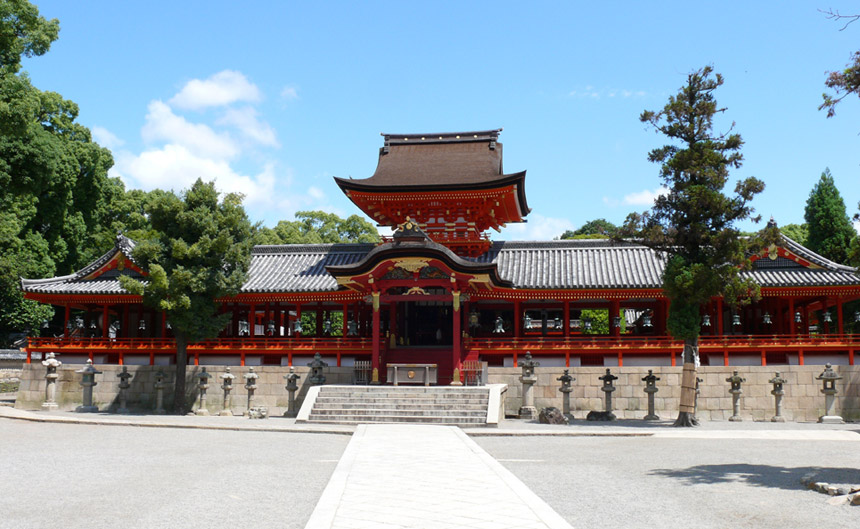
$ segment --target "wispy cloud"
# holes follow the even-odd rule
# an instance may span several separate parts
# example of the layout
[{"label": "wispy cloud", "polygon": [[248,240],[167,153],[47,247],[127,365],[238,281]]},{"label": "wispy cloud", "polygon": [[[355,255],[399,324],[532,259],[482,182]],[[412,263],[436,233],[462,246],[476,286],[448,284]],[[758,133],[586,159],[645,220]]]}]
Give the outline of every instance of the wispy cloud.
[{"label": "wispy cloud", "polygon": [[261,93],[257,86],[250,82],[241,72],[230,70],[224,70],[204,80],[194,79],[189,82],[168,102],[178,108],[193,110],[199,110],[209,107],[226,105],[237,102],[247,102],[252,103],[259,102],[262,98]]},{"label": "wispy cloud", "polygon": [[645,206],[647,207],[652,205],[657,197],[668,193],[667,187],[660,187],[653,190],[646,189],[641,191],[630,193],[622,197],[620,200],[614,197],[604,196],[602,200],[604,204],[610,207],[616,207],[620,205]]},{"label": "wispy cloud", "polygon": [[234,158],[239,152],[238,147],[227,132],[216,132],[207,125],[200,123],[192,123],[185,118],[174,113],[168,105],[161,101],[152,101],[149,105],[145,123],[141,131],[142,138],[148,143],[166,142],[170,144],[180,145],[196,155],[216,159],[225,159]]},{"label": "wispy cloud", "polygon": [[291,85],[287,85],[281,90],[280,95],[281,99],[289,100],[298,99],[299,95],[298,94],[298,88]]},{"label": "wispy cloud", "polygon": [[241,135],[256,143],[267,146],[275,147],[279,146],[274,129],[267,123],[259,119],[257,110],[249,106],[245,106],[237,109],[227,109],[221,117],[215,122],[220,125],[227,125],[235,127]]},{"label": "wispy cloud", "polygon": [[548,217],[535,213],[531,213],[528,218],[528,223],[512,223],[503,228],[499,238],[509,240],[549,240],[559,237],[566,231],[575,229],[574,225],[569,219]]},{"label": "wispy cloud", "polygon": [[100,126],[92,126],[91,131],[93,138],[98,144],[111,150],[116,149],[124,145],[124,141],[105,128]]}]

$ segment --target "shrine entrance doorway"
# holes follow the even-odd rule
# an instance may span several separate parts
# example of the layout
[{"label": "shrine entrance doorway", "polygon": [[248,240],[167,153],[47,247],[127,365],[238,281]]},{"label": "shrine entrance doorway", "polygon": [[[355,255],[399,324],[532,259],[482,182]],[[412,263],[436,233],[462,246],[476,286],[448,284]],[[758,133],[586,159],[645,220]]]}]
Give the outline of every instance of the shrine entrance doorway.
[{"label": "shrine entrance doorway", "polygon": [[453,344],[453,330],[452,303],[441,301],[417,301],[398,303],[398,329],[400,330],[396,347],[445,347],[449,349]]}]

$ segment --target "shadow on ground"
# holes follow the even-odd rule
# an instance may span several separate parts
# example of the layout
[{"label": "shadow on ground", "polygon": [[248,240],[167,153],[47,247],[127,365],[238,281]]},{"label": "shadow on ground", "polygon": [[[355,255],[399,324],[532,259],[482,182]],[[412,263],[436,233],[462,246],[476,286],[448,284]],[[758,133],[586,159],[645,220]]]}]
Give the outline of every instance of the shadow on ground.
[{"label": "shadow on ground", "polygon": [[746,464],[725,464],[721,465],[700,465],[683,469],[654,469],[649,474],[677,479],[692,485],[699,484],[745,483],[753,486],[794,490],[807,488],[801,483],[803,477],[812,476],[814,481],[835,484],[860,484],[860,469],[855,468],[801,467],[788,467]]}]

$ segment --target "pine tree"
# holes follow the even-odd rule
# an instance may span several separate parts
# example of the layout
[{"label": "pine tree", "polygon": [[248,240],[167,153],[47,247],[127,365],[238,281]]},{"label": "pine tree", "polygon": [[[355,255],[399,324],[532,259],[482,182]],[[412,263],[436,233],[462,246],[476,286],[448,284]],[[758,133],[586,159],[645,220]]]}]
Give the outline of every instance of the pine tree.
[{"label": "pine tree", "polygon": [[838,263],[846,263],[849,259],[849,250],[852,240],[856,237],[856,233],[848,217],[845,204],[837,188],[829,169],[825,169],[819,180],[810,192],[805,209],[805,219],[808,226],[808,237],[805,245],[810,249],[829,259]]}]

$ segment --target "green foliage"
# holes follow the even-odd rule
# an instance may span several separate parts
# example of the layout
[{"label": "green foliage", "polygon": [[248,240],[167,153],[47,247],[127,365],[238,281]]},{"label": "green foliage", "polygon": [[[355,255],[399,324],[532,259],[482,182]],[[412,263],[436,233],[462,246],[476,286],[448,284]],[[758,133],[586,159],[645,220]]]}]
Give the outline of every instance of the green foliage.
[{"label": "green foliage", "polygon": [[28,330],[37,335],[41,322],[51,315],[51,309],[23,299],[18,286],[18,277],[37,278],[68,274],[81,267],[113,245],[113,232],[106,239],[101,236],[112,219],[112,203],[119,181],[108,178],[107,172],[113,163],[111,153],[92,142],[89,130],[77,123],[78,109],[76,104],[53,92],[43,92],[34,87],[25,74],[18,74],[21,58],[44,54],[57,37],[58,23],[39,17],[37,9],[27,2],[19,0],[0,0],[0,291],[3,297],[0,312],[0,342],[6,342],[9,334]]},{"label": "green foliage", "polygon": [[310,244],[356,242],[377,242],[381,240],[374,226],[357,215],[352,215],[346,219],[342,219],[338,215],[321,211],[304,211],[296,213],[295,221],[281,221],[273,228],[257,228],[254,237],[254,243],[262,245],[285,244]]},{"label": "green foliage", "polygon": [[[303,310],[301,319],[302,323],[302,334],[305,336],[316,336],[316,310]],[[324,311],[323,322],[327,316],[331,323],[331,336],[342,337],[343,325],[343,311]]]},{"label": "green foliage", "polygon": [[804,223],[805,224],[788,224],[780,228],[781,232],[788,237],[801,245],[806,246],[809,234],[808,225]]},{"label": "green foliage", "polygon": [[587,222],[581,227],[575,231],[567,230],[559,237],[563,240],[570,239],[603,239],[610,238],[619,228],[605,219],[596,219]]},{"label": "green foliage", "polygon": [[722,193],[729,179],[729,171],[742,165],[743,157],[740,150],[744,142],[738,133],[716,134],[712,132],[714,116],[726,110],[719,107],[713,93],[723,82],[723,78],[709,66],[688,75],[687,84],[659,111],[644,111],[639,119],[673,142],[653,150],[648,155],[650,161],[661,164],[660,177],[669,192],[658,197],[650,212],[629,215],[617,236],[638,238],[642,243],[668,256],[668,261],[663,276],[663,287],[671,302],[668,318],[670,331],[678,338],[695,341],[699,335],[699,307],[714,296],[722,295],[729,304],[746,303],[758,297],[760,291],[752,281],[742,279],[738,272],[750,266],[746,253],[776,239],[776,230],[765,230],[751,239],[742,239],[734,224],[752,217],[754,211],[748,203],[764,189],[764,183],[752,177],[738,181],[732,197]]},{"label": "green foliage", "polygon": [[836,186],[829,169],[825,169],[820,178],[810,193],[806,205],[804,214],[808,229],[807,247],[825,257],[838,263],[844,263],[848,261],[848,255],[851,242],[857,235],[849,219],[844,202]]},{"label": "green foliage", "polygon": [[827,109],[827,118],[834,117],[836,106],[846,97],[852,94],[860,96],[860,51],[856,51],[851,56],[848,63],[844,69],[840,71],[834,71],[828,72],[828,77],[824,84],[835,92],[831,94],[823,93],[823,103],[817,109],[822,110]]},{"label": "green foliage", "polygon": [[59,30],[59,22],[55,18],[49,21],[39,15],[38,8],[25,0],[1,0],[0,5],[0,71],[14,74],[19,70],[22,57],[40,56],[47,52],[53,42],[57,39]]},{"label": "green foliage", "polygon": [[[591,320],[591,330],[586,330],[581,324],[582,334],[589,335],[610,335],[610,322],[609,309],[585,309],[580,312],[580,321]],[[620,318],[620,333],[623,334],[626,332],[626,321],[623,315],[623,311],[620,311],[618,315]]]}]

